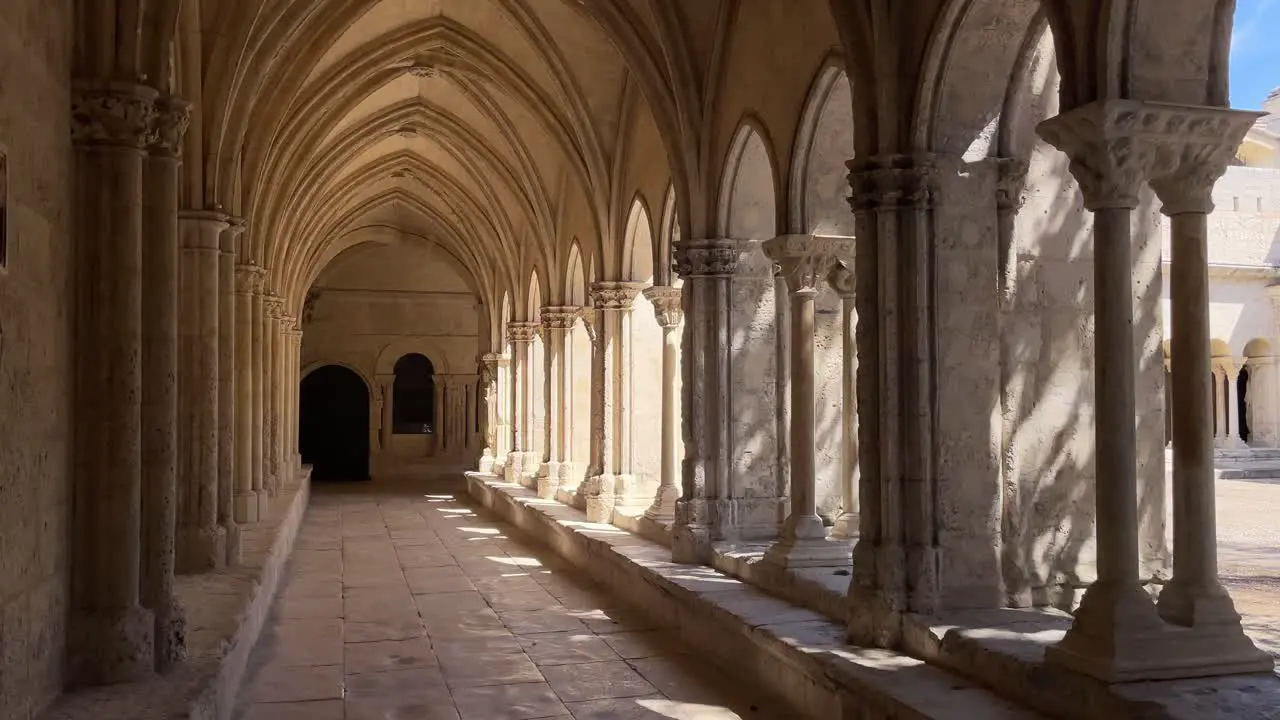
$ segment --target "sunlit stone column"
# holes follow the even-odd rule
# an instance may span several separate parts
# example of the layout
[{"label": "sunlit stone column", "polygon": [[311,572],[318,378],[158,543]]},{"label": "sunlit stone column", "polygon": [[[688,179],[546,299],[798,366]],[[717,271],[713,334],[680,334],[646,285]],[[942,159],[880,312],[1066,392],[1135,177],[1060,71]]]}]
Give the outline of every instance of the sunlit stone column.
[{"label": "sunlit stone column", "polygon": [[492,473],[494,468],[500,450],[497,439],[501,430],[498,417],[499,407],[499,363],[502,357],[495,353],[485,353],[480,360],[481,408],[478,409],[482,423],[481,432],[483,447],[478,469],[483,473]]},{"label": "sunlit stone column", "polygon": [[[1219,674],[1273,670],[1273,661],[1245,636],[1232,600],[1218,579],[1213,442],[1209,417],[1210,341],[1207,216],[1213,211],[1212,188],[1224,172],[1256,114],[1199,108],[1184,110],[1188,122],[1181,124],[1177,138],[1168,138],[1161,157],[1174,167],[1171,173],[1151,181],[1171,222],[1170,295],[1172,402],[1177,411],[1172,417],[1173,441],[1173,577],[1159,595],[1158,612],[1165,621],[1193,631],[1193,638],[1180,638],[1176,645],[1186,664],[1198,666],[1196,674]],[[1228,416],[1237,421],[1236,369],[1229,373]],[[1238,440],[1237,422],[1231,423],[1231,438]]]},{"label": "sunlit stone column", "polygon": [[536,472],[536,468],[526,468],[527,440],[532,425],[528,389],[531,369],[529,365],[530,345],[538,327],[536,323],[524,321],[508,323],[508,337],[511,347],[511,444],[505,467],[505,479],[509,482],[523,484],[526,477]]},{"label": "sunlit stone column", "polygon": [[801,235],[785,235],[766,241],[762,248],[769,258],[780,265],[790,294],[791,337],[789,343],[791,358],[790,389],[791,402],[790,445],[791,509],[779,539],[765,554],[765,561],[785,567],[814,567],[848,565],[852,561],[849,543],[826,539],[826,527],[817,512],[814,329],[815,316],[814,305],[819,287],[839,257],[850,254],[853,246],[849,240]]},{"label": "sunlit stone column", "polygon": [[1227,390],[1225,403],[1226,433],[1226,446],[1230,448],[1239,448],[1244,446],[1240,431],[1238,381],[1241,366],[1233,358],[1224,369]]},{"label": "sunlit stone column", "polygon": [[540,317],[544,334],[545,412],[546,416],[543,461],[538,473],[537,490],[540,497],[551,499],[555,497],[557,489],[570,473],[571,464],[562,468],[568,460],[567,447],[569,436],[566,407],[567,383],[566,370],[569,351],[568,342],[569,334],[577,320],[579,307],[548,306],[541,309]]},{"label": "sunlit stone column", "polygon": [[258,486],[256,482],[254,438],[256,424],[254,396],[255,353],[254,348],[254,298],[260,290],[263,277],[262,268],[251,264],[237,264],[235,283],[236,346],[235,353],[236,428],[235,433],[235,488],[233,503],[235,521],[240,524],[257,522],[259,518]]},{"label": "sunlit stone column", "polygon": [[226,533],[218,523],[218,500],[219,290],[221,236],[228,227],[227,216],[219,211],[184,211],[180,218],[183,246],[180,293],[181,323],[179,354],[181,372],[179,376],[179,441],[177,571],[186,574],[203,572],[224,566],[226,558]]},{"label": "sunlit stone column", "polygon": [[631,466],[630,429],[630,370],[629,366],[630,318],[632,304],[643,285],[626,282],[596,282],[591,287],[592,300],[596,313],[597,337],[594,348],[592,386],[600,411],[597,415],[593,412],[593,436],[598,436],[597,456],[591,460],[595,474],[585,479],[578,488],[589,522],[610,522],[614,508],[633,490],[634,477]]},{"label": "sunlit stone column", "polygon": [[859,479],[856,382],[857,366],[856,344],[855,340],[857,319],[855,303],[856,293],[856,279],[852,266],[844,261],[837,261],[827,276],[828,283],[842,299],[842,365],[841,374],[842,396],[841,429],[841,488],[843,499],[843,509],[841,515],[837,518],[831,533],[834,538],[852,539],[858,536],[858,487]]},{"label": "sunlit stone column", "polygon": [[218,414],[218,521],[226,537],[226,564],[239,565],[241,558],[241,541],[239,527],[235,519],[236,463],[237,445],[242,439],[237,437],[236,376],[238,371],[235,354],[238,330],[236,324],[236,245],[246,226],[241,218],[228,218],[229,226],[220,237],[219,270],[219,300],[218,371],[219,375]]},{"label": "sunlit stone column", "polygon": [[258,504],[255,517],[263,520],[269,516],[270,498],[266,485],[266,444],[265,440],[266,408],[265,398],[268,386],[266,377],[267,359],[266,347],[268,338],[264,331],[266,318],[265,299],[267,292],[264,286],[267,270],[263,267],[261,280],[251,298],[252,354],[251,367],[253,428],[251,433],[253,482],[254,496]]},{"label": "sunlit stone column", "polygon": [[680,404],[676,392],[680,377],[680,326],[683,320],[682,290],[667,286],[654,286],[644,290],[644,294],[653,306],[657,321],[663,332],[661,446],[660,482],[652,504],[644,513],[645,517],[662,524],[668,525],[674,522],[676,501],[680,498],[678,444],[680,429]]},{"label": "sunlit stone column", "polygon": [[282,490],[291,485],[294,480],[292,464],[290,458],[288,436],[289,415],[288,411],[291,386],[290,368],[292,353],[292,340],[291,336],[296,319],[285,311],[282,298],[277,332],[278,354],[276,362],[277,386],[276,395],[275,434],[274,441],[277,457],[278,488]]},{"label": "sunlit stone column", "polygon": [[1280,397],[1277,382],[1278,369],[1276,355],[1249,358],[1250,374],[1246,402],[1249,409],[1249,420],[1251,435],[1249,444],[1254,447],[1275,447],[1280,439],[1280,427],[1277,416],[1277,401]]},{"label": "sunlit stone column", "polygon": [[264,339],[264,397],[263,402],[264,488],[272,500],[279,493],[282,482],[279,447],[280,391],[281,334],[283,315],[283,299],[274,292],[264,295],[263,335]]},{"label": "sunlit stone column", "polygon": [[494,406],[493,413],[497,423],[493,433],[495,440],[494,464],[493,472],[500,476],[505,476],[508,455],[511,451],[512,429],[512,410],[513,406],[512,395],[511,358],[506,352],[497,354],[496,365]]},{"label": "sunlit stone column", "polygon": [[154,615],[154,664],[157,671],[167,673],[185,652],[184,613],[174,593],[176,513],[177,433],[178,304],[180,252],[178,214],[182,141],[189,123],[190,104],[168,96],[157,101],[156,137],[145,166],[142,265],[142,475],[141,604]]},{"label": "sunlit stone column", "polygon": [[682,410],[685,453],[682,470],[682,494],[676,505],[672,550],[674,562],[708,564],[712,558],[712,542],[724,539],[724,529],[734,523],[727,500],[732,447],[729,429],[730,357],[730,284],[741,255],[739,243],[729,239],[683,240],[676,245],[676,270],[684,280],[683,293],[684,327],[682,341]]},{"label": "sunlit stone column", "polygon": [[157,92],[147,87],[122,83],[90,83],[78,81],[73,84],[71,121],[78,228],[75,315],[75,444],[72,494],[68,676],[70,684],[104,684],[143,678],[153,669],[154,617],[140,602],[140,585],[142,446],[141,440],[143,280],[142,257],[144,163],[148,148],[156,142]]}]

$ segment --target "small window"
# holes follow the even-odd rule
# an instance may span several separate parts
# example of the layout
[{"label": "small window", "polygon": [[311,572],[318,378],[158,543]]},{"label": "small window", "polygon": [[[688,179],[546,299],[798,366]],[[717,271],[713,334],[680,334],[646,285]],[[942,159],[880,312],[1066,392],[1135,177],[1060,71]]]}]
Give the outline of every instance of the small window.
[{"label": "small window", "polygon": [[425,355],[414,353],[401,357],[394,366],[393,401],[393,434],[429,434],[434,432],[435,398],[434,367]]}]

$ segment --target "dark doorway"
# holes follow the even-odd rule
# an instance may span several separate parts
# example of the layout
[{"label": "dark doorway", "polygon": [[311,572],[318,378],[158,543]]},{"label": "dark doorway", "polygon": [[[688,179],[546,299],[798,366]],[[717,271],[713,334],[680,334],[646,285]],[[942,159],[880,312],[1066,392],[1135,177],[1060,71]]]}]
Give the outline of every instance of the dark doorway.
[{"label": "dark doorway", "polygon": [[1251,430],[1248,423],[1247,400],[1250,377],[1249,367],[1245,367],[1240,370],[1237,380],[1237,400],[1238,406],[1237,410],[1239,437],[1241,441],[1248,443],[1251,438]]},{"label": "dark doorway", "polygon": [[342,366],[328,365],[311,372],[301,382],[300,403],[299,441],[303,462],[313,465],[312,479],[319,480],[356,481],[369,480],[369,395],[364,381],[354,372]]},{"label": "dark doorway", "polygon": [[435,385],[433,363],[425,356],[415,352],[399,358],[394,367],[393,400],[393,434],[429,434],[435,431]]}]

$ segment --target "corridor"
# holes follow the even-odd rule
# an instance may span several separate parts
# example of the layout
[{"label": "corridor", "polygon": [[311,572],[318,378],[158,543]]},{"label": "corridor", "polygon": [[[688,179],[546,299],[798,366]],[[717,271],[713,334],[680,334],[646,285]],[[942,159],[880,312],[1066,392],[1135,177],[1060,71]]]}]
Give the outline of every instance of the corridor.
[{"label": "corridor", "polygon": [[426,494],[379,483],[342,486],[318,484],[278,596],[241,688],[238,720],[520,720],[537,717],[564,720],[719,720],[796,717],[770,708],[698,664],[673,635],[592,588],[590,582],[550,552],[514,535],[515,529],[492,518],[461,493]]}]

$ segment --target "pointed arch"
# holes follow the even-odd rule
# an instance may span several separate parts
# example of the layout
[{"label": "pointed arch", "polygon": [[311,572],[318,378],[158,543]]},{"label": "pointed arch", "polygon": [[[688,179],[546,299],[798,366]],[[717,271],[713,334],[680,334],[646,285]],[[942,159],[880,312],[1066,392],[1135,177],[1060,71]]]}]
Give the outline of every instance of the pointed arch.
[{"label": "pointed arch", "polygon": [[670,184],[665,194],[662,215],[657,236],[657,251],[654,257],[654,283],[660,285],[674,285],[680,280],[673,275],[673,248],[680,238],[679,214],[674,184]]},{"label": "pointed arch", "polygon": [[847,204],[848,191],[846,161],[853,157],[854,152],[852,99],[848,76],[839,57],[831,56],[826,60],[813,81],[797,130],[788,182],[787,228],[790,233],[852,236],[854,217]]},{"label": "pointed arch", "polygon": [[536,322],[540,320],[540,314],[543,303],[542,283],[541,285],[539,274],[536,268],[531,272],[527,290],[527,298],[525,318],[529,321]]},{"label": "pointed arch", "polygon": [[634,282],[650,282],[654,276],[654,239],[648,206],[642,194],[637,193],[632,202],[625,228],[622,246],[622,280]]},{"label": "pointed arch", "polygon": [[723,237],[742,239],[761,239],[775,236],[780,233],[777,164],[767,132],[762,124],[750,115],[741,120],[727,155],[721,177],[716,216],[718,234]]},{"label": "pointed arch", "polygon": [[587,283],[579,240],[575,238],[571,245],[565,275],[565,301],[568,306],[581,307],[586,304],[588,295]]}]

